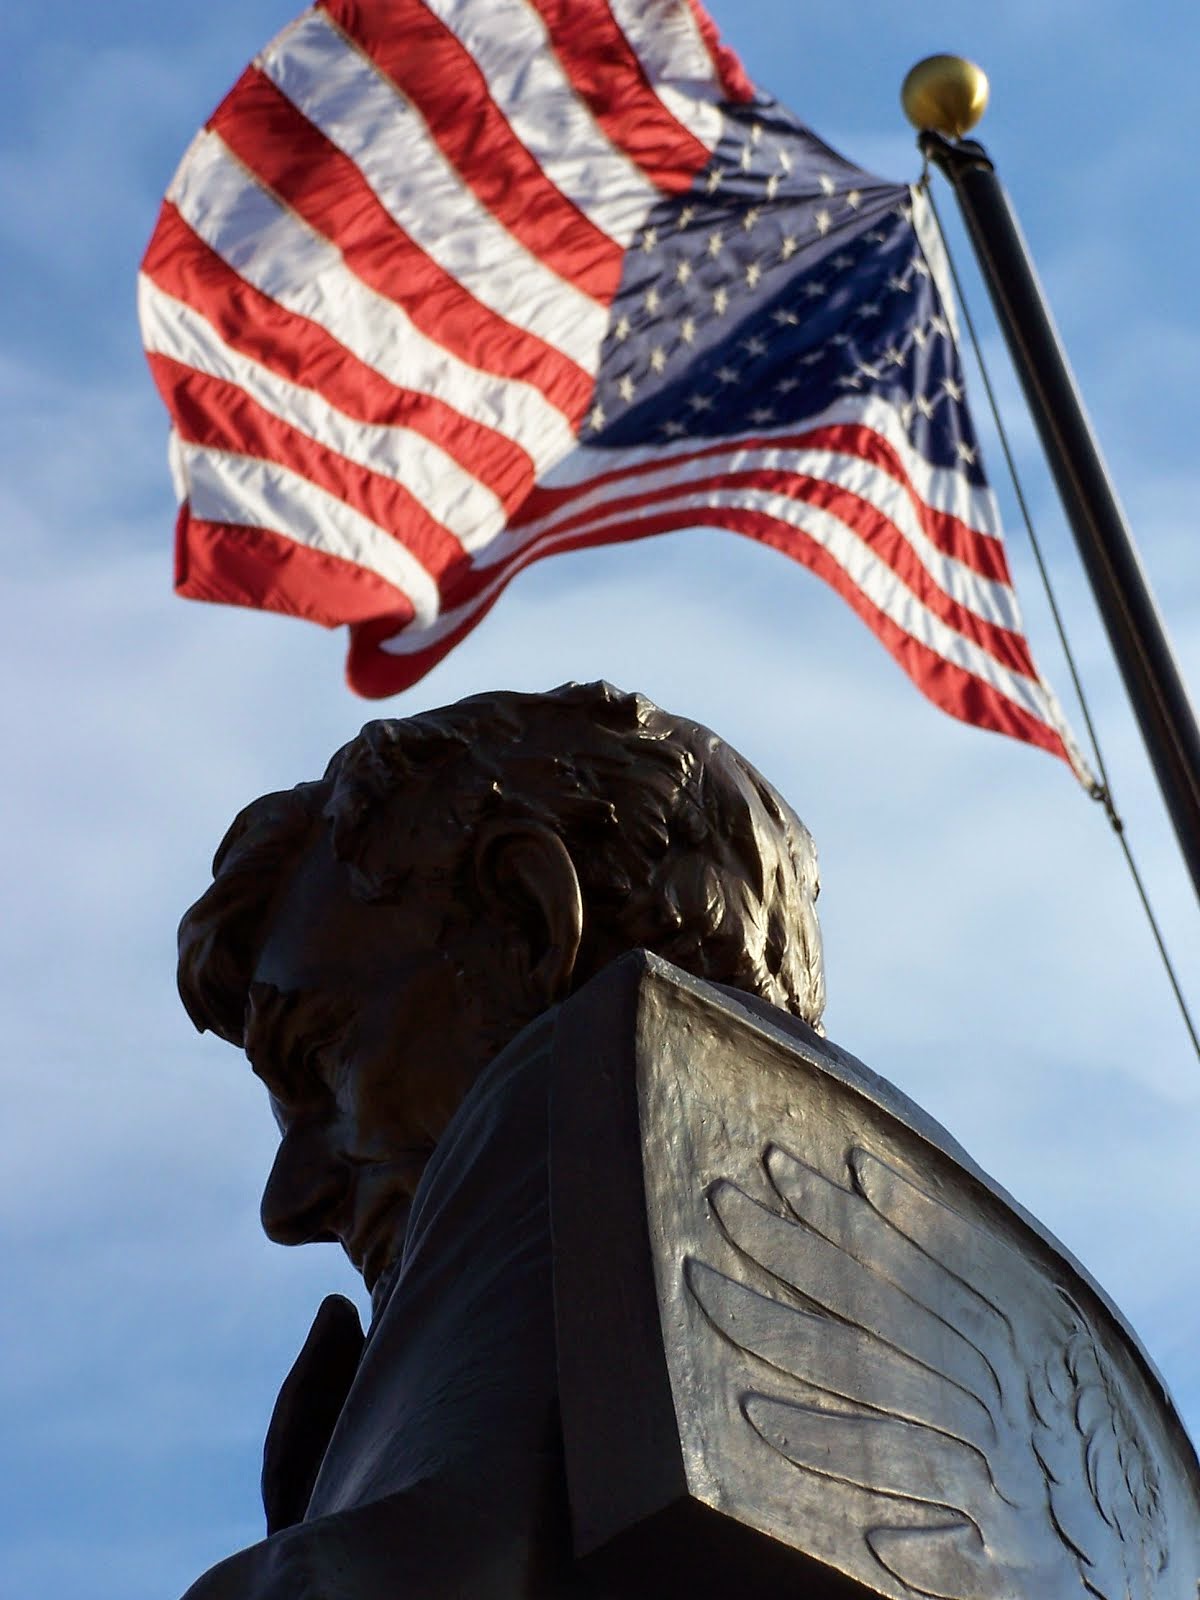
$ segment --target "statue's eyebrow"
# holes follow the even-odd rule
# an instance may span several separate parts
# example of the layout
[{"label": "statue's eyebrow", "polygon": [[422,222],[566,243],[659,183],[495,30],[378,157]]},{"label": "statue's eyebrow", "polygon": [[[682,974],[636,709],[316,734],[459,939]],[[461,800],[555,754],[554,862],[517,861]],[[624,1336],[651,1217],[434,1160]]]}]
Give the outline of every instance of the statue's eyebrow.
[{"label": "statue's eyebrow", "polygon": [[318,1047],[343,1031],[350,1020],[345,1007],[323,993],[303,990],[285,992],[268,983],[253,982],[248,991],[243,1032],[244,1050],[254,1073],[277,1099],[301,1102],[325,1099],[330,1090],[313,1064],[313,1057]]},{"label": "statue's eyebrow", "polygon": [[272,1093],[281,1099],[294,1098],[306,1088],[311,1092],[316,1086],[303,1071],[296,1045],[294,1015],[300,996],[286,993],[269,984],[254,981],[248,990],[243,1029],[243,1046],[252,1070]]}]

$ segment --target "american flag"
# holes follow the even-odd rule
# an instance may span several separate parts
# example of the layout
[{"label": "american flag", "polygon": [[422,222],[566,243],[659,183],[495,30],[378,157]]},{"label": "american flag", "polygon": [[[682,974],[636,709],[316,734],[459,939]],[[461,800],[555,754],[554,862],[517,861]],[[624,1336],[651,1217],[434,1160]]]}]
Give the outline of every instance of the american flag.
[{"label": "american flag", "polygon": [[173,419],[171,457],[180,497],[175,588],[188,597],[251,605],[350,626],[349,683],[363,695],[389,695],[412,684],[473,628],[520,569],[550,553],[703,525],[724,526],[775,547],[820,575],[854,607],[925,695],[951,714],[1054,751],[1087,776],[1057,704],[1032,661],[966,403],[941,249],[920,191],[873,178],[829,149],[780,104],[754,88],[692,0],[320,0],[258,55],[190,147],[171,185],[142,267],[139,308],[150,365]]}]

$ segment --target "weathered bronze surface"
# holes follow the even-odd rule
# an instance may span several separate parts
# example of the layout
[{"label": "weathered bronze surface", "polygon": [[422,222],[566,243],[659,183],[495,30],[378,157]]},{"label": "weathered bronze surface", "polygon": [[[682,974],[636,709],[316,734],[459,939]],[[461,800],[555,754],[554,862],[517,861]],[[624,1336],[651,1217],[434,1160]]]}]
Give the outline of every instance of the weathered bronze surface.
[{"label": "weathered bronze surface", "polygon": [[242,1046],[267,1089],[282,1138],[262,1202],[264,1228],[281,1243],[338,1239],[370,1288],[373,1316],[365,1337],[349,1301],[327,1299],[278,1401],[263,1456],[268,1537],[202,1576],[187,1600],[495,1600],[739,1596],[1195,1596],[1199,1478],[1189,1443],[1138,1344],[1087,1276],[904,1097],[820,1038],[823,993],[812,840],[780,797],[714,734],[601,684],[534,696],[494,694],[401,722],[371,723],[317,782],[254,802],[218,850],[213,886],[182,920],[180,990],[193,1021]]},{"label": "weathered bronze surface", "polygon": [[[790,1591],[809,1593],[814,1561],[854,1582],[845,1592],[987,1600],[1010,1596],[1194,1599],[1200,1577],[1200,1470],[1160,1379],[1117,1311],[1068,1253],[979,1170],[942,1129],[891,1086],[796,1020],[730,991],[716,991],[647,956],[620,962],[559,1015],[552,1152],[570,1148],[577,1159],[554,1167],[553,1205],[563,1424],[578,1546],[612,1556],[645,1548],[649,1528],[660,1558],[677,1550],[701,1571],[711,1570],[706,1541],[748,1594],[767,1552],[778,1569],[783,1546],[796,1553]],[[609,1279],[588,1286],[585,1195],[607,1189]],[[613,1492],[614,1466],[638,1462]]]},{"label": "weathered bronze surface", "polygon": [[[328,1301],[280,1398],[264,1454],[264,1489],[270,1538],[200,1579],[191,1596],[524,1594],[574,1594],[559,1458],[546,1196],[545,1096],[530,1090],[522,1117],[501,1114],[481,1078],[525,1031],[624,951],[647,946],[695,974],[738,986],[818,1022],[823,1001],[815,857],[807,831],[773,789],[713,733],[601,684],[537,695],[493,694],[403,721],[373,723],[335,758],[322,781],[257,800],[237,818],[216,856],[213,886],[186,915],[180,929],[180,990],[193,1021],[242,1046],[269,1093],[282,1138],[261,1204],[265,1231],[281,1243],[339,1239],[372,1294],[373,1321],[360,1362],[353,1308]],[[597,1242],[605,1236],[603,1197],[597,1196]]]}]

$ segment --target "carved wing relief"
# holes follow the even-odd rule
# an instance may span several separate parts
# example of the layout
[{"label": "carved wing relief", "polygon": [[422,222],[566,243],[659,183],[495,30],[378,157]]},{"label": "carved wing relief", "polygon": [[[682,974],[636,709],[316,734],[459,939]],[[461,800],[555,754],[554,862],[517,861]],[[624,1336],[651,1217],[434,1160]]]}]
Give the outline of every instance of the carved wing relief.
[{"label": "carved wing relief", "polygon": [[1105,1600],[1140,1600],[1153,1594],[1168,1557],[1160,1468],[1080,1307],[1006,1241],[925,1190],[902,1171],[860,1147],[847,1151],[845,1184],[834,1182],[775,1144],[763,1154],[771,1195],[765,1205],[732,1181],[720,1180],[707,1191],[712,1218],[732,1248],[736,1270],[720,1270],[692,1252],[684,1264],[686,1286],[713,1328],[745,1357],[739,1409],[759,1448],[775,1452],[780,1470],[827,1480],[833,1500],[840,1485],[867,1492],[878,1514],[860,1533],[890,1590],[957,1600],[1090,1594]]}]

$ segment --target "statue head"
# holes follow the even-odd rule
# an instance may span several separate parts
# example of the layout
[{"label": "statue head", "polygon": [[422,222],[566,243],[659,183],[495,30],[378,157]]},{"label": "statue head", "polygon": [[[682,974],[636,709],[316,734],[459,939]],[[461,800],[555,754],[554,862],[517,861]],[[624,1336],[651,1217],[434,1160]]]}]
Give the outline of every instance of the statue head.
[{"label": "statue head", "polygon": [[809,832],[771,786],[717,735],[604,683],[537,694],[491,693],[406,719],[373,721],[333,758],[322,780],[262,797],[240,812],[216,853],[213,885],[184,916],[180,929],[179,991],[195,1024],[243,1047],[269,1092],[282,1140],[263,1197],[263,1226],[280,1243],[338,1238],[371,1290],[395,1259],[407,1209],[428,1156],[476,1076],[520,1030],[629,948],[646,947],[696,976],[743,989],[818,1025],[825,992],[814,904],[819,888]]}]

